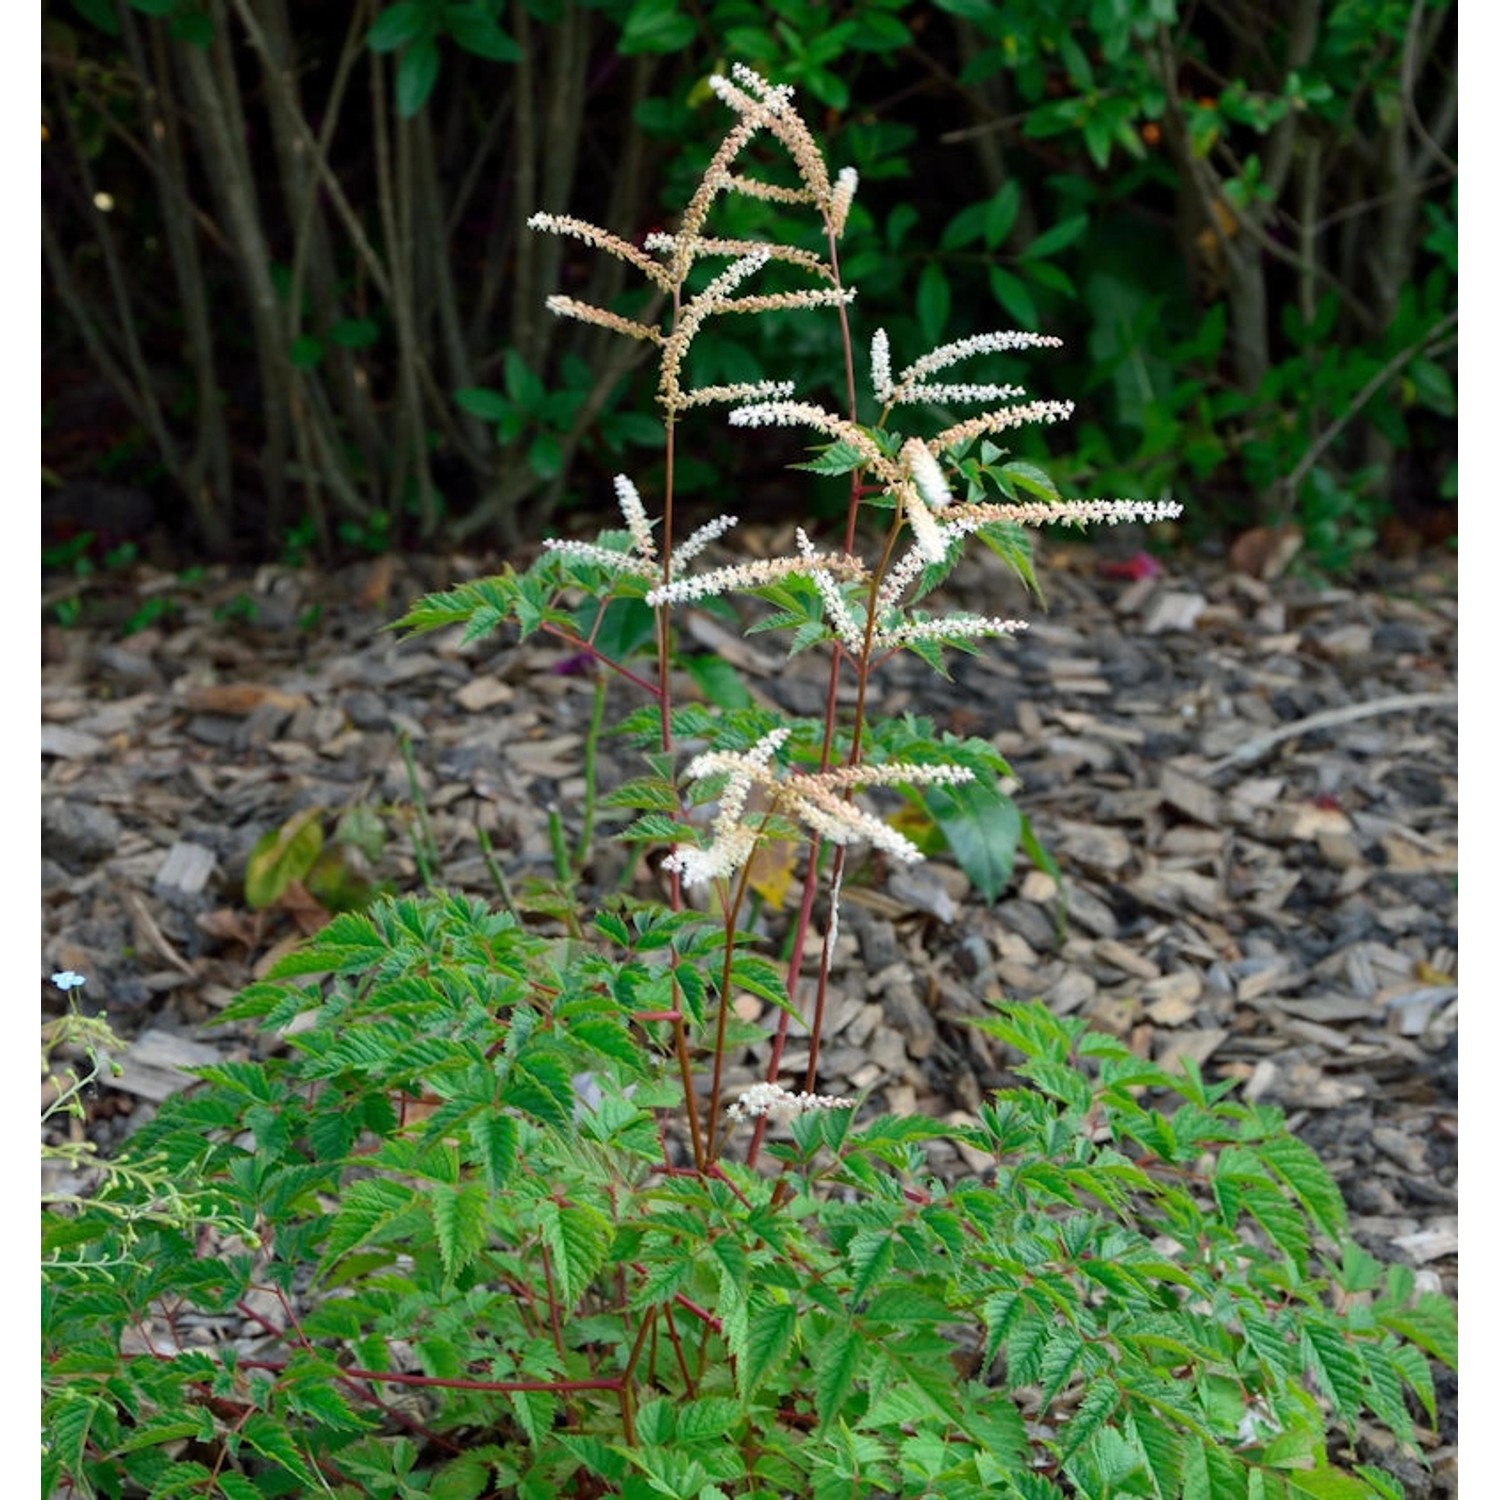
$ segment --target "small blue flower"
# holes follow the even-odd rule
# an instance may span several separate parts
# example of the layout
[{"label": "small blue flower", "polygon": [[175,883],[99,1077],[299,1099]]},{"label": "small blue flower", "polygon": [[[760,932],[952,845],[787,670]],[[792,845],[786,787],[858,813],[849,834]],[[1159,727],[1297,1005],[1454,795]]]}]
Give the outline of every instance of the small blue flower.
[{"label": "small blue flower", "polygon": [[71,970],[65,970],[54,973],[51,977],[51,983],[60,990],[66,993],[85,984],[85,977]]}]

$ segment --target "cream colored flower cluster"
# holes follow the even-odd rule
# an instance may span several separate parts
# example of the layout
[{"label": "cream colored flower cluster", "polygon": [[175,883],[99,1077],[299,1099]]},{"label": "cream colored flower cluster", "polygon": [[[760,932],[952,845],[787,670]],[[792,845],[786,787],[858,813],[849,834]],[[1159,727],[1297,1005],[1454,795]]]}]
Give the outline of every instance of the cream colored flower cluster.
[{"label": "cream colored flower cluster", "polygon": [[892,379],[889,342],[885,330],[878,329],[871,340],[871,384],[878,401],[885,406],[920,403],[939,404],[978,402],[1016,399],[1026,394],[1022,387],[984,383],[928,383],[923,377],[973,354],[1024,347],[1058,347],[1061,339],[1012,331],[979,335],[939,347],[902,373],[899,382]]},{"label": "cream colored flower cluster", "polygon": [[[736,295],[738,285],[774,260],[801,268],[827,282],[838,282],[831,261],[803,248],[704,235],[703,228],[717,196],[732,192],[767,201],[812,205],[821,216],[830,243],[842,234],[858,184],[858,172],[845,167],[833,181],[808,127],[793,105],[793,90],[771,84],[739,63],[728,78],[716,75],[708,79],[711,90],[740,117],[713,156],[674,233],[654,232],[641,248],[597,226],[566,215],[537,213],[527,223],[536,230],[573,237],[629,263],[674,300],[677,310],[669,331],[570,297],[553,295],[546,304],[552,312],[658,345],[661,351],[657,398],[671,420],[682,410],[716,400],[757,400],[772,393],[758,386],[684,389],[683,374],[688,349],[705,321],[712,316],[848,304],[854,290],[833,286]],[[732,168],[751,141],[759,134],[770,134],[785,148],[797,170],[800,186],[790,188]],[[732,263],[696,295],[686,296],[686,284],[694,265],[705,255],[733,255]]]},{"label": "cream colored flower cluster", "polygon": [[[618,550],[578,540],[548,538],[542,546],[553,553],[582,560],[611,570],[662,581],[663,569],[645,510],[637,489],[627,476],[618,474],[613,482],[631,540],[629,549]],[[674,562],[685,565],[736,524],[738,517],[719,515],[700,527],[675,547]]]},{"label": "cream colored flower cluster", "polygon": [[761,1082],[744,1091],[726,1111],[729,1118],[737,1122],[752,1118],[767,1117],[784,1120],[794,1115],[820,1110],[855,1108],[858,1101],[811,1094],[806,1092],[794,1093],[776,1084]]},{"label": "cream colored flower cluster", "polygon": [[758,785],[768,792],[769,811],[796,818],[834,844],[865,841],[905,863],[915,863],[923,857],[915,845],[891,827],[847,800],[856,786],[887,785],[957,785],[974,779],[968,767],[895,762],[839,768],[813,773],[778,774],[773,758],[791,732],[781,727],[768,733],[747,752],[709,751],[694,758],[683,773],[689,781],[722,774],[728,776],[712,826],[712,842],[705,848],[679,845],[663,864],[681,875],[684,885],[696,885],[728,876],[748,862],[760,837],[762,820],[748,821],[746,814],[750,791]]}]

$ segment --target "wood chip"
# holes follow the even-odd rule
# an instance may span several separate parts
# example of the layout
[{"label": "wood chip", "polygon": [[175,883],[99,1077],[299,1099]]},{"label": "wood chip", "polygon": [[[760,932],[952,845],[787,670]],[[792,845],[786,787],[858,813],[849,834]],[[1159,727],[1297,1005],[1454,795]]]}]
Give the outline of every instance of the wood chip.
[{"label": "wood chip", "polygon": [[1134,853],[1131,842],[1122,830],[1111,827],[1065,821],[1060,824],[1060,834],[1056,842],[1056,850],[1082,866],[1112,875],[1125,868],[1132,860]]},{"label": "wood chip", "polygon": [[475,676],[453,694],[454,701],[468,713],[483,712],[514,699],[515,691],[512,686],[491,675]]},{"label": "wood chip", "polygon": [[1171,631],[1191,632],[1208,603],[1201,595],[1182,592],[1161,592],[1153,598],[1143,614],[1141,628],[1145,635],[1156,635]]},{"label": "wood chip", "polygon": [[1226,1028],[1213,1027],[1200,1030],[1177,1031],[1164,1038],[1155,1060],[1165,1069],[1172,1070],[1183,1058],[1190,1058],[1202,1066],[1219,1049],[1228,1038],[1230,1033]]},{"label": "wood chip", "polygon": [[1096,960],[1113,966],[1138,979],[1155,980],[1160,977],[1161,972],[1157,965],[1128,945],[1112,939],[1102,939],[1094,945],[1093,956]]},{"label": "wood chip", "polygon": [[153,1027],[142,1032],[119,1059],[123,1071],[109,1085],[138,1097],[159,1102],[189,1086],[195,1080],[185,1069],[212,1065],[222,1061],[223,1053],[219,1047],[191,1040],[175,1033]]},{"label": "wood chip", "polygon": [[104,741],[92,734],[60,725],[48,724],[42,727],[40,738],[41,754],[66,760],[88,760],[100,754],[105,748]]},{"label": "wood chip", "polygon": [[233,717],[247,717],[265,704],[288,711],[294,711],[307,705],[308,700],[300,694],[290,694],[272,685],[252,682],[209,683],[190,689],[185,698],[186,706],[194,712],[215,714]]},{"label": "wood chip", "polygon": [[1185,970],[1163,976],[1147,984],[1141,991],[1146,1014],[1155,1024],[1166,1027],[1178,1027],[1195,1018],[1203,991],[1203,981],[1195,971]]},{"label": "wood chip", "polygon": [[212,850],[185,840],[179,840],[172,845],[153,882],[156,893],[166,896],[195,897],[203,891],[216,865],[216,856]]},{"label": "wood chip", "polygon": [[1194,776],[1168,763],[1162,767],[1158,781],[1164,800],[1172,807],[1201,823],[1216,827],[1221,820],[1222,814],[1220,796]]},{"label": "wood chip", "polygon": [[1348,835],[1353,826],[1347,814],[1338,808],[1310,802],[1299,802],[1278,808],[1271,820],[1268,835],[1271,839],[1312,841],[1325,834]]},{"label": "wood chip", "polygon": [[1454,1218],[1445,1218],[1413,1233],[1393,1238],[1391,1243],[1418,1262],[1423,1264],[1450,1255],[1456,1255],[1458,1250],[1458,1221]]},{"label": "wood chip", "polygon": [[505,756],[517,769],[530,776],[556,778],[576,770],[576,764],[571,757],[583,744],[582,737],[576,734],[564,734],[553,739],[509,744],[505,748]]}]

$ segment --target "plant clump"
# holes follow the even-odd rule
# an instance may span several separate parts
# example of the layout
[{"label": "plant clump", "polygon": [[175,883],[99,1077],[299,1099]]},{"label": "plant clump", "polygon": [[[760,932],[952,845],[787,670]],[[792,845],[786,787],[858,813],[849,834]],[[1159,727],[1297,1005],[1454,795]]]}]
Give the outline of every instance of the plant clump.
[{"label": "plant clump", "polygon": [[[212,1216],[134,1219],[123,1242],[117,1206],[131,1179],[44,1216],[46,1491],[57,1495],[659,1497],[699,1500],[911,1496],[1194,1500],[1401,1495],[1392,1477],[1349,1456],[1355,1424],[1373,1420],[1414,1450],[1414,1412],[1434,1418],[1430,1358],[1453,1361],[1452,1307],[1353,1246],[1332,1177],[1274,1110],[1238,1102],[1192,1067],[1174,1074],[1034,1003],[1006,1003],[973,1024],[1013,1050],[1016,1076],[965,1125],[890,1115],[820,1088],[819,1052],[843,887],[857,860],[915,862],[923,848],[859,799],[870,788],[899,788],[993,896],[1018,843],[1046,858],[1001,785],[1010,770],[989,743],[866,713],[871,675],[896,651],[931,663],[1024,628],[1019,620],[923,610],[972,536],[1033,583],[1029,528],[1167,518],[1172,504],[1069,499],[999,439],[1070,415],[1070,402],[1032,399],[1011,380],[937,381],[962,360],[1047,348],[1046,337],[1007,331],[940,347],[895,373],[884,333],[869,340],[870,402],[861,403],[838,243],[861,220],[853,172],[830,172],[789,91],[739,67],[710,86],[735,119],[673,232],[635,243],[566,215],[536,215],[532,226],[622,259],[660,296],[664,321],[557,296],[550,308],[654,346],[666,461],[653,505],[627,475],[614,482],[625,529],[550,546],[534,565],[419,600],[401,627],[551,635],[642,696],[619,730],[641,769],[597,804],[633,817],[622,837],[659,852],[655,888],[578,903],[576,885],[482,900],[433,888],[341,913],[222,1016],[285,1044],[267,1057],[209,1067],[134,1138],[129,1156],[198,1186]],[[848,477],[844,532],[781,557],[707,565],[735,524],[726,514],[679,538],[672,483],[683,425],[714,404],[738,427],[796,426],[814,438],[813,473]],[[782,715],[726,688],[722,665],[683,657],[673,616],[726,595],[828,665],[825,713]],[[787,315],[836,317],[847,358],[834,404],[765,382],[694,384],[692,342],[710,319]],[[756,854],[772,842],[801,848],[801,888],[783,964],[762,953],[748,910]],[[942,1138],[986,1162],[981,1176],[947,1181],[926,1154]],[[768,1043],[763,1081],[737,1091],[727,1075],[749,1045]],[[681,701],[673,665],[692,659],[705,701]],[[740,1020],[733,1002],[746,993],[770,1005],[770,1029]],[[783,1066],[794,1017],[809,1036],[805,1067]],[[740,233],[745,204],[766,210],[775,238]],[[733,200],[733,233],[711,227]]]}]

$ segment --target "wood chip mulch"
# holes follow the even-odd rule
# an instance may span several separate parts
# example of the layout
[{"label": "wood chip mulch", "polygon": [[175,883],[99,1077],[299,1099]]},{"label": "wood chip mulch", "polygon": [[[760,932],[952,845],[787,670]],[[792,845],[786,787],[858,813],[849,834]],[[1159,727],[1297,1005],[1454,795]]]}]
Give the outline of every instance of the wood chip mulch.
[{"label": "wood chip mulch", "polygon": [[[1043,547],[1044,610],[989,558],[965,559],[947,594],[960,607],[1030,618],[1026,634],[952,661],[950,683],[905,656],[879,674],[871,714],[925,713],[942,729],[989,738],[1015,769],[1017,799],[1060,868],[1061,883],[1020,859],[1012,887],[990,908],[944,859],[908,871],[870,867],[846,888],[820,1075],[824,1088],[869,1091],[886,1109],[966,1120],[1005,1074],[994,1046],[964,1023],[992,999],[1040,997],[1164,1063],[1189,1056],[1254,1100],[1280,1106],[1341,1181],[1357,1238],[1382,1258],[1407,1260],[1423,1285],[1457,1291],[1457,560],[1446,553],[1375,565],[1357,588],[1286,576],[1270,583],[1187,554],[1125,567],[1090,548]],[[143,568],[116,597],[90,595],[90,625],[44,630],[42,773],[44,973],[73,968],[131,1045],[123,1077],[96,1100],[90,1129],[107,1142],[186,1079],[178,1069],[243,1049],[246,1038],[211,1027],[215,1012],[323,914],[308,897],[254,914],[241,887],[254,842],[302,809],[372,808],[389,836],[371,877],[415,886],[416,803],[400,745],[405,736],[446,886],[497,896],[477,836],[483,828],[511,884],[551,873],[549,812],[576,837],[591,687],[566,650],[540,636],[518,647],[505,635],[462,649],[453,633],[403,643],[381,628],[420,593],[494,570],[495,559],[385,557],[336,572],[212,570],[191,584]],[[818,653],[785,661],[773,636],[731,636],[706,615],[687,615],[686,642],[727,656],[756,697],[798,714],[822,713]],[[1444,1430],[1427,1436],[1434,1474],[1412,1473],[1410,1494],[1448,1494],[1456,1483],[1452,1385],[1440,1372]],[[589,875],[600,889],[655,877],[604,840]],[[118,624],[154,596],[166,601],[154,626],[123,636]],[[604,788],[639,769],[610,747],[600,758]],[[807,1052],[793,1037],[786,1061],[792,1079]],[[636,701],[611,688],[612,720]],[[742,1058],[735,1079],[753,1081],[758,1059]],[[762,913],[773,937],[787,916]]]}]

